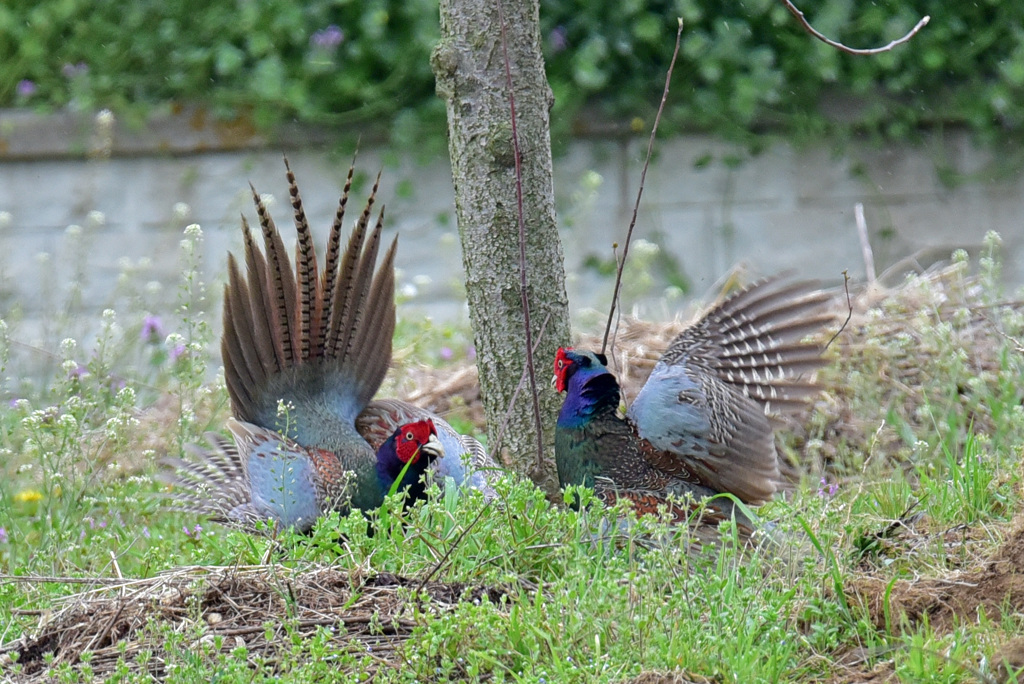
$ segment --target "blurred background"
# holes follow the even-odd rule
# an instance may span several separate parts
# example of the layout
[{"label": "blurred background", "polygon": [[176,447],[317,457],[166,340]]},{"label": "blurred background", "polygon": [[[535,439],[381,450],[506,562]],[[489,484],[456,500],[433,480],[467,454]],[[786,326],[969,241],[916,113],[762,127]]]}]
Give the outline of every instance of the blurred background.
[{"label": "blurred background", "polygon": [[[847,55],[810,38],[778,1],[546,0],[541,3],[541,37],[555,103],[552,116],[556,192],[574,323],[589,328],[608,307],[615,262],[612,244],[623,240],[636,194],[648,136],[672,51],[677,16],[685,20],[682,46],[644,195],[623,297],[625,307],[651,318],[671,318],[691,295],[706,295],[737,265],[757,275],[789,269],[832,282],[869,276],[853,208],[861,202],[875,270],[891,280],[949,258],[955,248],[976,252],[988,230],[1001,233],[1007,282],[1023,282],[1024,190],[1020,145],[1024,104],[1024,4],[829,0],[802,7],[817,30],[852,47],[876,47],[901,36],[927,13],[931,23],[907,44],[875,57]],[[194,222],[203,228],[196,265],[214,286],[223,280],[225,251],[240,248],[239,213],[250,211],[248,183],[279,200],[272,208],[279,221],[288,220],[282,152],[291,159],[316,235],[325,236],[352,154],[360,140],[357,187],[364,194],[380,168],[390,230],[399,232],[400,313],[463,325],[467,321],[442,101],[435,96],[429,55],[439,35],[436,0],[295,3],[290,0],[213,0],[198,11],[191,1],[100,3],[78,0],[13,0],[0,10],[0,317],[18,320],[21,340],[43,340],[54,307],[90,316],[143,289],[150,309],[175,300],[183,229]]]}]

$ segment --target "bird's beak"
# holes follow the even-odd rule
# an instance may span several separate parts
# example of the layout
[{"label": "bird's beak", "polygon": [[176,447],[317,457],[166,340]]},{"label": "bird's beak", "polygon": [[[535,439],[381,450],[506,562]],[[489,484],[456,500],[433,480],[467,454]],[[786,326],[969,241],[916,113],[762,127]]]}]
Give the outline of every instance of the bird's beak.
[{"label": "bird's beak", "polygon": [[551,383],[551,387],[557,390],[558,384],[558,378],[557,374],[552,373]]},{"label": "bird's beak", "polygon": [[421,446],[421,452],[428,460],[439,459],[443,458],[445,454],[444,448],[442,444],[439,440],[436,435],[430,435],[426,443]]}]

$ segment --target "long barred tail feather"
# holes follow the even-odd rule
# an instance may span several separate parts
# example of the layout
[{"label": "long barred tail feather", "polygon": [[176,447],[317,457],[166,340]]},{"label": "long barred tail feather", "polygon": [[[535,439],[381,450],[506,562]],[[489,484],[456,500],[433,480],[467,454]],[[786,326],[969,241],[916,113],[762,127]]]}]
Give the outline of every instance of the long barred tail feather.
[{"label": "long barred tail feather", "polygon": [[279,395],[303,394],[313,381],[326,375],[335,376],[334,391],[346,393],[351,399],[336,403],[352,415],[338,416],[339,422],[351,421],[373,396],[382,381],[390,361],[395,320],[394,297],[394,264],[396,241],[391,242],[379,267],[375,267],[383,228],[383,207],[371,224],[379,176],[343,252],[341,248],[341,232],[354,171],[350,169],[329,236],[323,270],[319,271],[317,256],[295,176],[286,161],[289,195],[298,236],[293,269],[280,233],[260,194],[251,187],[264,247],[258,247],[244,216],[242,222],[246,271],[244,275],[233,257],[229,257],[222,344],[226,380],[234,413],[240,420],[264,424],[276,414]]},{"label": "long barred tail feather", "polygon": [[330,509],[375,508],[383,499],[377,477],[374,451],[356,430],[355,420],[379,388],[390,363],[395,320],[394,265],[397,240],[391,241],[378,268],[383,226],[383,206],[373,218],[379,176],[343,250],[340,238],[355,169],[350,168],[331,228],[322,271],[295,175],[285,158],[289,197],[297,236],[293,263],[265,200],[250,184],[261,240],[256,239],[244,215],[241,220],[245,264],[228,254],[221,347],[233,417],[228,422],[235,444],[215,435],[207,435],[210,448],[189,447],[187,457],[165,459],[161,479],[175,487],[168,495],[182,509],[210,515],[214,520],[249,528],[269,517],[281,524],[307,530],[318,516]]}]

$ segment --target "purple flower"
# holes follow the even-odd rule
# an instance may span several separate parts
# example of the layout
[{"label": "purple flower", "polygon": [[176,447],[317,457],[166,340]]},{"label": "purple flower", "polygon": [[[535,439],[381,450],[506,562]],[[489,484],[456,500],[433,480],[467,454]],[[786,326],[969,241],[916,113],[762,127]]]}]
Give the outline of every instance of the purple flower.
[{"label": "purple flower", "polygon": [[38,90],[36,85],[32,80],[24,79],[17,84],[16,91],[18,96],[25,98],[31,97]]},{"label": "purple flower", "polygon": [[0,526],[0,543],[8,543],[9,539],[8,534],[5,527]]},{"label": "purple flower", "polygon": [[327,50],[335,50],[344,40],[344,32],[339,26],[332,24],[325,28],[314,33],[310,39],[310,45]]},{"label": "purple flower", "polygon": [[476,351],[475,346],[471,345],[466,349],[466,355],[467,359],[472,360],[476,358]]},{"label": "purple flower", "polygon": [[822,477],[816,494],[821,497],[834,497],[838,491],[838,483],[829,483],[825,477]]},{"label": "purple flower", "polygon": [[568,45],[567,36],[567,30],[564,26],[560,25],[551,30],[549,37],[549,42],[551,46],[552,53],[556,54],[566,49]]},{"label": "purple flower", "polygon": [[80,379],[88,374],[88,368],[81,364],[76,364],[74,368],[69,371],[68,375],[69,379]]},{"label": "purple flower", "polygon": [[147,315],[144,319],[140,333],[140,339],[144,342],[153,344],[158,343],[163,336],[164,332],[161,319],[155,315]]},{"label": "purple flower", "polygon": [[8,401],[9,408],[13,409],[17,409],[18,407],[18,402],[21,400],[18,398],[13,398]]},{"label": "purple flower", "polygon": [[171,350],[170,355],[172,361],[176,362],[186,355],[187,351],[187,346],[183,343],[179,343]]},{"label": "purple flower", "polygon": [[439,355],[441,359],[445,361],[449,361],[453,358],[454,354],[453,350],[447,346],[442,346],[439,351]]},{"label": "purple flower", "polygon": [[75,78],[77,76],[86,74],[89,70],[88,65],[83,62],[75,64],[66,63],[62,68],[62,72],[65,77],[69,79]]},{"label": "purple flower", "polygon": [[183,532],[185,536],[191,539],[198,540],[202,531],[202,527],[197,523],[191,531],[189,529],[187,525],[183,526]]},{"label": "purple flower", "polygon": [[151,536],[148,526],[143,526],[142,531],[142,535],[148,540]]}]

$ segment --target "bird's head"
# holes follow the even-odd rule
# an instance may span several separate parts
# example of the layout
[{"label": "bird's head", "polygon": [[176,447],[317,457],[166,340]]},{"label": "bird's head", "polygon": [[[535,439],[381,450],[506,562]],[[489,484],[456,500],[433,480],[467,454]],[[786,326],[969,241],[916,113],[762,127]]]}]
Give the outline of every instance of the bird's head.
[{"label": "bird's head", "polygon": [[421,457],[429,462],[444,456],[444,448],[439,440],[435,426],[431,418],[402,425],[396,431],[394,436],[395,453],[402,464],[409,463],[417,463]]},{"label": "bird's head", "polygon": [[424,497],[426,483],[425,475],[431,463],[437,459],[444,457],[444,449],[440,441],[433,421],[428,419],[401,424],[378,449],[376,469],[380,484],[385,492],[403,490],[409,492],[412,500]]},{"label": "bird's head", "polygon": [[562,392],[567,391],[570,378],[577,372],[586,369],[593,369],[599,372],[606,372],[607,359],[605,355],[592,352],[578,351],[570,347],[563,347],[558,349],[554,365],[554,384],[557,391]]}]

